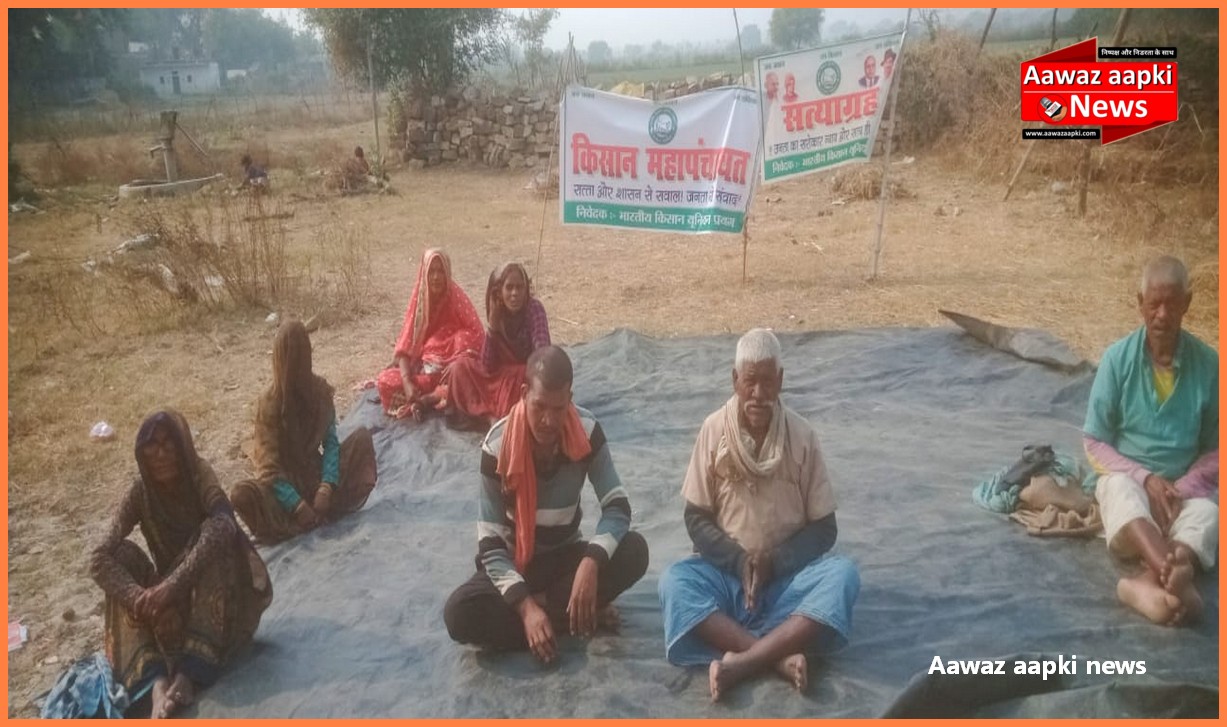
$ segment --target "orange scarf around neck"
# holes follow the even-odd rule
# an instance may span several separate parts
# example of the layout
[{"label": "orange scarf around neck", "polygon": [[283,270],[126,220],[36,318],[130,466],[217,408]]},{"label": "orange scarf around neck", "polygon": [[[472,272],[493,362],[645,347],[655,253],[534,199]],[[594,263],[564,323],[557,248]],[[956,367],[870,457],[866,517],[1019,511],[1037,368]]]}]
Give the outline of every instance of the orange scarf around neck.
[{"label": "orange scarf around neck", "polygon": [[[529,426],[526,404],[522,399],[512,409],[508,416],[498,457],[497,472],[503,479],[505,490],[514,494],[516,502],[515,517],[516,530],[515,561],[517,570],[523,575],[533,556],[537,506],[537,476],[533,456],[534,441]],[[561,435],[561,449],[568,459],[577,462],[590,454],[591,446],[576,408],[572,403],[565,414]]]}]

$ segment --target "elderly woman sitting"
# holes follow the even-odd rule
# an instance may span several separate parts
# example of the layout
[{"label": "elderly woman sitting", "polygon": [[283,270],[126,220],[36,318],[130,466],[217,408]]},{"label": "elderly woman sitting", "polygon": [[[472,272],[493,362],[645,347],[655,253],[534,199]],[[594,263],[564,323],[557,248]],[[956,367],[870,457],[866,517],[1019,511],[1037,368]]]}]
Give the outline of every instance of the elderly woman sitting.
[{"label": "elderly woman sitting", "polygon": [[[152,686],[152,716],[164,718],[194,701],[196,688],[212,684],[236,651],[250,641],[273,595],[265,564],[237,525],[233,511],[209,464],[196,454],[190,428],[182,416],[172,411],[161,411],[147,418],[138,432],[135,453],[140,475],[124,496],[104,538],[91,555],[90,574],[106,595],[105,641],[107,654],[117,677],[131,695],[139,695]],[[127,536],[139,525],[152,560]]]}]

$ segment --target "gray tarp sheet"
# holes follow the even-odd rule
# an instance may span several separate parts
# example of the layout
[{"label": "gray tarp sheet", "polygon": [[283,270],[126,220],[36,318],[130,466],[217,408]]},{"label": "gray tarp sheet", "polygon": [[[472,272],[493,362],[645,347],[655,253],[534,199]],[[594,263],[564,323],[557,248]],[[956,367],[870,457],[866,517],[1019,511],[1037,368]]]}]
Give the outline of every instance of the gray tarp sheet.
[{"label": "gray tarp sheet", "polygon": [[[860,717],[952,713],[997,716],[1215,715],[1216,693],[1218,678],[1217,572],[1200,582],[1209,617],[1194,629],[1172,630],[1151,625],[1116,603],[1114,570],[1102,541],[1029,538],[1022,527],[976,507],[969,496],[975,483],[1017,458],[1026,443],[1043,442],[1076,454],[1092,373],[1061,373],[996,351],[953,329],[884,329],[783,335],[786,401],[818,428],[838,500],[839,549],[858,562],[863,580],[849,647],[812,668],[808,693],[800,696],[779,680],[768,676],[735,689],[720,706],[709,704],[706,672],[666,664],[656,585],[662,569],[691,550],[682,520],[681,479],[698,427],[730,394],[735,336],[657,340],[624,331],[569,349],[576,363],[575,400],[601,419],[634,510],[634,524],[652,547],[647,576],[619,599],[625,623],[622,636],[563,640],[560,663],[543,669],[527,654],[489,654],[450,642],[440,615],[449,592],[473,574],[479,434],[449,432],[438,418],[421,424],[385,420],[371,390],[341,423],[342,435],[359,425],[374,429],[381,480],[364,511],[289,544],[264,550],[277,594],[252,647],[193,710],[207,717]],[[1037,652],[1086,659],[1146,660],[1146,676],[1076,676],[1037,685],[977,677],[961,681],[925,676],[933,659],[982,659]],[[585,501],[584,533],[591,534],[598,510],[590,489]]]}]

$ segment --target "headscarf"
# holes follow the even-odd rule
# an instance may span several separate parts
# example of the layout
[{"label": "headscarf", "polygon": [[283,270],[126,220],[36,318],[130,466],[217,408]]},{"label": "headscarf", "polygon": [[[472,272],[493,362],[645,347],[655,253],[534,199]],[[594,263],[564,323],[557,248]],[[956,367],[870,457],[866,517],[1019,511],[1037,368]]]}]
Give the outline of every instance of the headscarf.
[{"label": "headscarf", "polygon": [[[517,570],[522,574],[533,558],[537,505],[537,478],[533,455],[534,440],[529,426],[526,402],[521,399],[511,410],[504,429],[496,471],[502,477],[505,489],[515,496],[515,513],[516,535],[515,561]],[[575,406],[570,404],[564,417],[560,441],[562,452],[572,461],[579,461],[591,454],[591,445]]]},{"label": "headscarf", "polygon": [[[533,342],[526,329],[530,305],[532,301],[531,283],[525,267],[517,262],[508,262],[501,265],[492,272],[488,281],[486,296],[486,312],[491,331],[500,345],[507,349],[508,359],[523,361],[533,352]],[[513,314],[499,313],[506,308],[500,305],[502,294],[502,287],[512,270],[519,270],[525,283],[525,299],[524,304],[519,311]]]},{"label": "headscarf", "polygon": [[335,421],[334,391],[327,381],[313,373],[311,343],[304,324],[292,318],[281,326],[273,343],[273,381],[258,402],[253,459],[257,467],[258,478],[263,481],[288,480],[301,494],[313,492],[321,480],[322,458],[319,450],[329,426]]},{"label": "headscarf", "polygon": [[[177,558],[189,547],[206,518],[220,511],[233,514],[229,501],[209,464],[197,455],[189,425],[181,414],[172,410],[162,410],[146,418],[138,431],[135,446],[135,455],[140,475],[141,500],[140,526],[160,574],[169,571]],[[163,486],[154,482],[142,451],[143,447],[150,442],[158,429],[166,430],[174,444],[179,465],[180,477],[173,485]]]},{"label": "headscarf", "polygon": [[[468,297],[453,279],[450,258],[439,249],[431,248],[424,252],[415,283],[406,311],[403,327],[395,349],[395,354],[432,363],[445,364],[464,354],[477,355],[480,350],[484,332],[476,311]],[[428,275],[431,265],[437,259],[442,266],[445,278],[445,290],[437,300],[432,300],[429,292]]]}]

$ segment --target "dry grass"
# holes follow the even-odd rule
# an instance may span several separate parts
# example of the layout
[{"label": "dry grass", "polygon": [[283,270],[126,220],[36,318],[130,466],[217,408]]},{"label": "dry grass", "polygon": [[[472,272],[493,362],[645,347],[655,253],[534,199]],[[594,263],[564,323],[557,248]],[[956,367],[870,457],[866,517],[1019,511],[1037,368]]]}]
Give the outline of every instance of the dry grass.
[{"label": "dry grass", "polygon": [[[923,155],[891,174],[916,196],[894,201],[887,212],[883,278],[865,283],[876,201],[854,201],[831,207],[829,180],[821,174],[774,185],[753,202],[748,283],[741,283],[741,245],[725,237],[682,237],[559,225],[556,213],[547,214],[541,271],[534,266],[542,202],[524,190],[524,176],[455,167],[394,173],[393,181],[414,204],[382,196],[332,197],[323,202],[284,200],[287,268],[317,282],[309,301],[355,299],[347,318],[313,334],[316,367],[337,387],[341,412],[353,400],[350,387],[386,366],[421,249],[442,242],[451,254],[458,281],[471,295],[481,291],[490,269],[506,259],[528,260],[538,294],[550,313],[553,337],[563,344],[593,339],[621,325],[662,337],[719,333],[765,324],[781,331],[867,327],[946,325],[935,310],[948,307],[1009,325],[1045,327],[1091,359],[1138,320],[1131,299],[1140,262],[1161,247],[1184,256],[1193,270],[1197,293],[1187,323],[1194,332],[1217,346],[1217,227],[1203,236],[1195,211],[1213,208],[1216,190],[1186,187],[1151,190],[1159,206],[1173,210],[1165,237],[1112,235],[1112,220],[1137,205],[1138,195],[1123,188],[1113,197],[1100,182],[1093,187],[1090,217],[1080,221],[1042,187],[1023,187],[1007,205],[999,203],[1003,186],[986,185],[957,163]],[[160,327],[118,326],[111,317],[126,302],[99,298],[95,314],[106,332],[98,336],[45,313],[47,304],[31,292],[56,269],[115,245],[118,228],[97,233],[90,203],[52,207],[46,215],[13,218],[13,242],[35,256],[10,274],[10,406],[10,609],[30,627],[34,640],[10,659],[10,714],[31,715],[30,698],[47,688],[63,663],[101,644],[101,620],[91,620],[100,599],[80,556],[132,473],[130,439],[144,414],[170,404],[183,411],[198,432],[200,449],[227,483],[246,474],[240,444],[250,431],[251,403],[267,383],[271,330],[262,321],[266,311],[236,306],[196,312]],[[205,200],[155,200],[168,221],[190,213],[204,230],[200,209]],[[121,441],[111,445],[91,444],[86,432],[100,418],[116,427]],[[288,301],[286,311],[310,318],[319,303]],[[953,203],[967,210],[961,217],[935,217],[934,207]],[[131,228],[121,207],[110,226]],[[69,623],[58,616],[68,606],[82,616]],[[23,343],[34,331],[41,337],[38,347]]]},{"label": "dry grass", "polygon": [[[10,655],[9,714],[33,716],[32,698],[46,689],[67,661],[101,647],[100,597],[82,556],[133,472],[129,443],[143,416],[162,405],[181,409],[198,433],[197,446],[227,484],[246,474],[240,444],[250,431],[251,403],[267,383],[272,331],[263,321],[269,304],[306,319],[323,312],[329,322],[313,335],[316,367],[337,387],[340,412],[352,401],[351,387],[387,365],[421,249],[442,244],[451,255],[459,284],[478,297],[491,268],[508,259],[527,260],[556,341],[570,345],[625,326],[659,337],[724,333],[764,324],[781,331],[946,324],[936,309],[955,309],[1008,325],[1050,329],[1091,360],[1138,321],[1132,298],[1141,264],[1157,251],[1179,254],[1189,263],[1196,292],[1186,326],[1218,347],[1218,178],[1148,176],[1145,186],[1112,173],[1144,147],[1138,139],[1098,152],[1086,219],[1072,214],[1073,196],[1051,193],[1057,158],[1077,145],[1053,145],[1037,151],[1008,204],[999,200],[1022,145],[1014,138],[978,170],[960,145],[914,154],[916,162],[891,168],[891,178],[911,194],[893,200],[886,214],[882,277],[866,283],[877,203],[860,195],[833,206],[834,175],[814,175],[773,185],[755,197],[751,211],[748,279],[743,283],[740,240],[727,236],[689,237],[561,225],[552,202],[546,213],[541,269],[536,266],[542,199],[525,191],[525,175],[457,165],[424,170],[392,170],[401,197],[309,195],[315,167],[326,170],[358,142],[370,150],[370,124],[196,135],[232,167],[243,150],[268,153],[275,192],[260,212],[216,190],[188,198],[110,205],[111,190],[73,187],[47,194],[42,215],[10,215],[10,252],[31,250],[31,260],[10,268],[9,599],[11,617],[30,626],[32,642]],[[89,276],[79,267],[145,227],[144,221],[179,239],[180,255],[159,259],[170,267],[185,258],[222,276],[208,246],[237,251],[242,265],[220,299],[194,302],[167,295],[147,278],[120,285],[111,275]],[[1186,149],[1190,167],[1217,168],[1217,144],[1180,148],[1174,131],[1164,147]],[[89,442],[89,426],[103,418],[116,427],[120,441],[106,446]],[[873,163],[843,174],[845,184],[872,191]],[[947,205],[964,209],[959,217],[934,215]],[[148,132],[138,131],[129,141],[138,151]]]},{"label": "dry grass", "polygon": [[194,133],[238,136],[255,131],[272,132],[288,129],[306,129],[342,125],[370,118],[370,95],[362,90],[338,87],[324,90],[273,96],[234,94],[205,97],[182,97],[145,104],[124,104],[102,105],[84,109],[57,109],[33,116],[17,111],[10,116],[10,132],[15,141],[24,142],[70,138],[151,133],[159,127],[158,113],[171,104],[181,112],[181,119],[190,118],[193,122],[184,126]]},{"label": "dry grass", "polygon": [[[943,30],[934,41],[922,40],[909,44],[901,72],[897,113],[899,117],[898,148],[905,153],[932,147],[961,158],[977,175],[990,180],[1013,172],[1026,147],[1019,137],[1021,128],[1018,89],[1018,63],[1033,55],[1016,52],[977,53],[975,38]],[[1107,147],[1092,145],[1092,180],[1114,184],[1155,183],[1203,184],[1217,175],[1217,96],[1203,92],[1205,88],[1217,85],[1216,46],[1191,37],[1177,39],[1182,50],[1181,98],[1186,100],[1177,122]],[[1074,151],[1081,146],[1069,143],[1036,144],[1027,162],[1029,172],[1053,179],[1073,182],[1078,171]],[[1186,64],[1201,76],[1190,80],[1184,76]]]},{"label": "dry grass", "polygon": [[[836,197],[845,200],[878,200],[881,195],[883,172],[880,164],[863,164],[843,167],[836,170],[831,181],[832,192]],[[888,184],[888,197],[894,199],[912,196],[897,177],[890,180]]]}]

